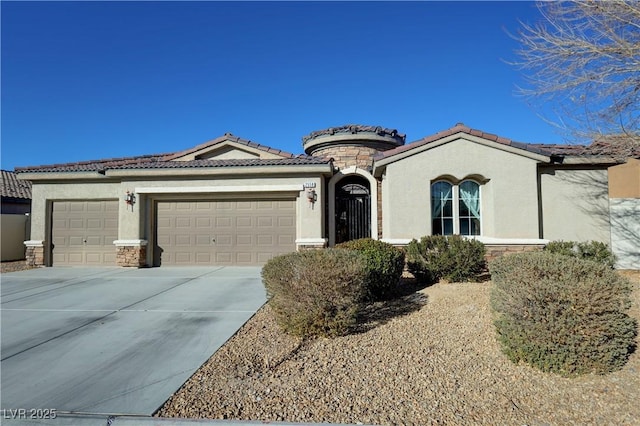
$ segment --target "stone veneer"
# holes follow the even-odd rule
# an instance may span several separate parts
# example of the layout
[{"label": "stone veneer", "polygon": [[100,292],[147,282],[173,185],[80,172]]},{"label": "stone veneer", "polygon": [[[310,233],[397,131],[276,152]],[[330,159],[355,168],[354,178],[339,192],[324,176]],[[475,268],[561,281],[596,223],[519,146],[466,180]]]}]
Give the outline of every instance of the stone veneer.
[{"label": "stone veneer", "polygon": [[147,244],[146,240],[120,240],[114,242],[116,246],[116,265],[124,267],[147,267]]},{"label": "stone veneer", "polygon": [[26,260],[26,264],[29,266],[44,266],[44,245],[28,245],[27,243],[25,252]]},{"label": "stone veneer", "polygon": [[373,163],[373,157],[378,151],[376,149],[364,146],[352,145],[347,145],[343,146],[331,146],[319,149],[314,151],[313,155],[318,157],[333,158],[334,165],[340,169],[343,169],[350,166],[355,166],[364,170],[370,170]]},{"label": "stone veneer", "polygon": [[543,244],[530,244],[522,245],[524,244],[505,245],[485,244],[486,253],[484,258],[489,262],[499,257],[513,253],[517,253],[539,251],[543,249],[545,245]]}]

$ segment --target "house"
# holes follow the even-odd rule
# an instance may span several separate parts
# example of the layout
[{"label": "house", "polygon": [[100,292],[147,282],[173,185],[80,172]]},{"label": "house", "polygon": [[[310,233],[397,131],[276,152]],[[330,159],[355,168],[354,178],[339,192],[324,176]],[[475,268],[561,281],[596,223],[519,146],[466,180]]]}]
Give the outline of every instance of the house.
[{"label": "house", "polygon": [[29,238],[29,216],[31,209],[31,182],[18,179],[15,173],[4,170],[0,170],[0,191],[1,199],[0,204],[1,222],[0,239],[1,244],[0,251],[2,261],[9,261],[25,259],[25,248],[23,242]]},{"label": "house", "polygon": [[[278,253],[329,246],[351,239],[373,237],[401,246],[414,238],[434,234],[461,234],[484,241],[492,254],[541,247],[550,240],[596,240],[623,247],[622,267],[638,266],[638,216],[631,214],[639,208],[640,188],[628,180],[640,179],[637,163],[640,152],[633,152],[630,159],[621,159],[612,145],[594,143],[588,146],[525,144],[458,124],[447,130],[408,144],[399,131],[378,126],[348,125],[313,132],[303,138],[304,155],[294,155],[228,134],[181,152],[15,169],[21,178],[33,181],[33,198],[31,240],[26,241],[28,263],[39,265],[114,265],[138,267],[172,265],[260,265]],[[612,216],[613,204],[623,206]]]}]

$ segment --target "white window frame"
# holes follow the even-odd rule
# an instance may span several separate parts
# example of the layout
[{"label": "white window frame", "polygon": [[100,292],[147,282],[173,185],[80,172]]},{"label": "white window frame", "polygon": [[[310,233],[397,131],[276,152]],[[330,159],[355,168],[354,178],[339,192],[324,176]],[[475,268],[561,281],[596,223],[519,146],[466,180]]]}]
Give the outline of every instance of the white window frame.
[{"label": "white window frame", "polygon": [[[483,219],[484,215],[482,209],[483,202],[482,190],[483,184],[473,179],[465,179],[456,183],[445,179],[438,179],[431,182],[429,195],[430,205],[430,211],[429,209],[431,235],[441,235],[439,234],[434,234],[433,227],[433,222],[435,218],[432,215],[432,191],[433,185],[439,182],[444,182],[452,186],[452,199],[453,235],[460,235],[460,212],[459,205],[460,201],[459,188],[461,184],[467,181],[471,181],[478,185],[479,191],[480,228],[480,235],[464,235],[470,237],[476,237],[483,236],[484,225],[483,224]],[[441,234],[445,236],[449,234]]]}]

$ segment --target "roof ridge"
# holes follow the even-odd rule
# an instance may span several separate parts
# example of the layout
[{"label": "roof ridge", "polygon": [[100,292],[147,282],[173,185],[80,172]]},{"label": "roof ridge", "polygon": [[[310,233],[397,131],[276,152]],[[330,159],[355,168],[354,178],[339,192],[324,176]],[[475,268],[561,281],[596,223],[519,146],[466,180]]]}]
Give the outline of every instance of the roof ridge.
[{"label": "roof ridge", "polygon": [[176,152],[165,157],[162,161],[169,161],[218,144],[227,140],[247,146],[251,148],[258,149],[262,151],[278,155],[285,157],[294,158],[294,154],[249,140],[236,136],[229,132],[227,132],[223,135],[202,143],[194,147],[182,151]]}]

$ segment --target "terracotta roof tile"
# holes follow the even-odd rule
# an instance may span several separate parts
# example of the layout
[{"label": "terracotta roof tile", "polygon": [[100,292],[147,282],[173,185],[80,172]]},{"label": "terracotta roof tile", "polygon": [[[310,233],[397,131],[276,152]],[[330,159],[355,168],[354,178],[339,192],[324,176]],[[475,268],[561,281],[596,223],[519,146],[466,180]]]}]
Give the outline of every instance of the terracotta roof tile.
[{"label": "terracotta roof tile", "polygon": [[329,160],[324,158],[301,156],[291,158],[265,159],[237,159],[213,160],[169,161],[155,162],[123,165],[111,167],[109,169],[161,169],[165,168],[169,169],[182,168],[212,168],[235,167],[277,166],[296,165],[309,165],[328,164]]},{"label": "terracotta roof tile", "polygon": [[225,135],[219,137],[211,140],[189,149],[171,154],[166,157],[165,160],[170,160],[181,157],[218,144],[228,140],[240,144],[253,148],[272,153],[285,157],[292,158],[297,156],[288,152],[273,148],[245,139],[236,136],[230,133],[225,133]]},{"label": "terracotta roof tile", "polygon": [[312,139],[314,139],[320,136],[331,135],[338,133],[347,133],[370,132],[374,132],[382,136],[390,136],[397,139],[398,142],[405,143],[406,135],[400,133],[395,129],[384,128],[381,126],[375,126],[355,124],[342,125],[344,126],[331,127],[326,129],[315,131],[307,135],[302,138],[303,144]]},{"label": "terracotta roof tile", "polygon": [[[376,159],[387,158],[439,140],[457,133],[463,133],[484,138],[492,141],[542,155],[577,156],[603,156],[640,158],[640,144],[632,138],[625,136],[604,137],[588,145],[533,144],[514,141],[510,139],[480,130],[470,128],[462,123],[457,123],[454,127],[405,145],[377,154]],[[622,143],[630,140],[632,143]]]},{"label": "terracotta roof tile", "polygon": [[0,192],[2,197],[26,199],[31,199],[31,182],[29,181],[18,179],[15,173],[10,171],[1,170]]},{"label": "terracotta roof tile", "polygon": [[137,164],[144,163],[151,163],[161,161],[169,154],[157,154],[153,155],[147,155],[132,157],[113,158],[109,159],[93,160],[77,162],[47,165],[20,167],[15,168],[16,173],[35,172],[96,172],[100,172],[116,166]]}]

